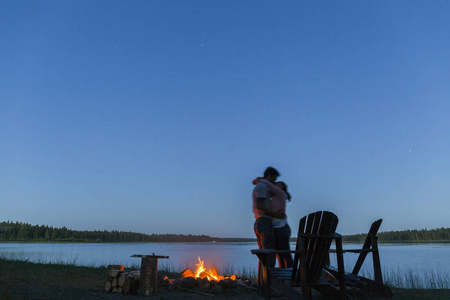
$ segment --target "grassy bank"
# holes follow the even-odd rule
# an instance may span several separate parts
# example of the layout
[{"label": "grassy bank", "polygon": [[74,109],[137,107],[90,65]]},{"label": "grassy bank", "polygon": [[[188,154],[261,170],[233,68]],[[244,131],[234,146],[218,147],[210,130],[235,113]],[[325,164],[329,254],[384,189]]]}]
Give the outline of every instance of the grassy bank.
[{"label": "grassy bank", "polygon": [[[77,266],[70,264],[53,264],[33,263],[25,261],[0,259],[0,299],[4,300],[41,299],[128,299],[150,299],[147,297],[143,297],[135,295],[128,295],[109,293],[105,292],[103,288],[106,274],[106,267],[89,267]],[[169,300],[182,299],[210,299],[211,296],[196,294],[182,290],[168,290],[167,288],[159,287],[157,295],[151,299],[165,299]],[[224,293],[215,297],[221,299],[263,299],[252,289],[238,295],[234,293]],[[170,278],[178,278],[181,274],[163,270],[158,270],[158,278],[162,278],[167,275]]]},{"label": "grassy bank", "polygon": [[[106,271],[106,267],[86,267],[76,266],[69,264],[51,264],[33,263],[24,261],[0,259],[0,299],[114,299],[148,299],[148,297],[132,296],[128,295],[114,294],[104,292],[103,287]],[[394,299],[450,299],[450,289],[404,289],[394,288]],[[196,294],[185,291],[171,291],[160,288],[157,294],[153,299],[209,299],[213,297]],[[214,298],[229,299],[264,299],[252,290],[239,292],[239,294],[226,294],[217,296]],[[158,277],[168,276],[171,278],[177,278],[180,274],[164,270],[158,270]],[[364,299],[377,299],[368,297]]]}]

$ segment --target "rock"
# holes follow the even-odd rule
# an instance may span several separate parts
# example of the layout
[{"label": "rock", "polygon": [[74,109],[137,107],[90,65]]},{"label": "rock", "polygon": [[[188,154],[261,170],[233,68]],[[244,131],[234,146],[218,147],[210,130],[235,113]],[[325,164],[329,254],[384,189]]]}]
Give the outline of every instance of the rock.
[{"label": "rock", "polygon": [[247,285],[248,284],[244,281],[239,280],[238,282],[237,280],[237,285],[241,287],[246,287]]},{"label": "rock", "polygon": [[207,283],[203,283],[202,285],[199,285],[199,289],[206,291],[206,290],[210,290],[211,288],[211,286],[209,282],[205,282]]},{"label": "rock", "polygon": [[219,284],[218,281],[214,280],[210,280],[212,281],[209,281],[211,288],[212,288],[218,285]]},{"label": "rock", "polygon": [[176,286],[181,286],[182,283],[182,279],[175,279],[175,280],[172,284]]},{"label": "rock", "polygon": [[186,277],[181,280],[181,287],[189,289],[194,289],[195,287],[196,282],[195,278],[191,277]]},{"label": "rock", "polygon": [[193,270],[187,269],[183,271],[180,276],[181,279],[188,277],[194,277],[194,275],[192,271]]},{"label": "rock", "polygon": [[218,294],[222,292],[223,290],[223,288],[219,285],[216,286],[211,289],[211,290],[213,293]]},{"label": "rock", "polygon": [[225,289],[230,289],[234,287],[236,287],[237,283],[236,281],[229,279],[225,279],[220,281],[219,280],[219,285],[223,287]]},{"label": "rock", "polygon": [[208,273],[204,271],[205,272],[201,272],[198,276],[201,278],[207,278],[208,277]]},{"label": "rock", "polygon": [[201,286],[205,284],[206,283],[210,284],[209,283],[209,282],[208,278],[197,278],[196,281],[196,285],[200,287]]}]

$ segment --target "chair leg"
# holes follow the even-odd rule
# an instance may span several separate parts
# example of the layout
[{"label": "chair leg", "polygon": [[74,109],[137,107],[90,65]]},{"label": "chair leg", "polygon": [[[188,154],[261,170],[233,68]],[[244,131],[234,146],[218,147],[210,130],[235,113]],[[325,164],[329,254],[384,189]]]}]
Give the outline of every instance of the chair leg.
[{"label": "chair leg", "polygon": [[[376,239],[376,235],[378,231],[383,220],[381,219],[380,219],[374,222],[373,222],[363,245],[362,250],[373,248],[374,236]],[[357,276],[368,253],[368,251],[362,251],[359,256],[352,272],[353,275]]]},{"label": "chair leg", "polygon": [[342,239],[338,238],[340,239],[336,239],[336,250],[338,269],[338,277],[339,283],[340,295],[342,299],[346,299],[346,293],[345,276],[344,263],[343,254]]},{"label": "chair leg", "polygon": [[303,250],[299,255],[300,256],[299,260],[300,262],[299,267],[300,283],[302,294],[309,299],[311,299],[312,295],[311,287],[308,286],[308,281],[306,269],[306,249],[304,241],[301,237],[297,243],[299,244],[298,247]]},{"label": "chair leg", "polygon": [[383,285],[383,281],[382,276],[381,267],[379,254],[377,242],[377,237],[375,236],[371,236],[372,244],[373,253],[372,251],[373,260],[373,264],[374,272],[375,282],[381,285]]},{"label": "chair leg", "polygon": [[270,291],[270,278],[267,266],[264,266],[263,271],[264,291],[265,289],[265,299],[268,300],[271,298]]}]

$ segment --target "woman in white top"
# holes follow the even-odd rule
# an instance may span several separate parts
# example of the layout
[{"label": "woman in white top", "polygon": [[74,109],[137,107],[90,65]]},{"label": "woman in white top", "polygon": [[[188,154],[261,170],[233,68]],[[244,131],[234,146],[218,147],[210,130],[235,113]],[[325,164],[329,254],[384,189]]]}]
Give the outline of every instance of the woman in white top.
[{"label": "woman in white top", "polygon": [[[279,181],[274,184],[269,181],[262,178],[258,178],[257,180],[267,185],[268,186],[272,196],[271,201],[271,207],[273,211],[286,213],[286,201],[291,201],[291,197],[287,190],[287,186],[283,181]],[[290,250],[290,242],[291,230],[287,222],[287,218],[283,219],[272,218],[272,225],[274,229],[275,235],[276,246],[276,250]],[[277,254],[277,258],[280,268],[288,268],[293,266],[293,261],[292,257],[290,253],[285,253],[283,254]]]}]

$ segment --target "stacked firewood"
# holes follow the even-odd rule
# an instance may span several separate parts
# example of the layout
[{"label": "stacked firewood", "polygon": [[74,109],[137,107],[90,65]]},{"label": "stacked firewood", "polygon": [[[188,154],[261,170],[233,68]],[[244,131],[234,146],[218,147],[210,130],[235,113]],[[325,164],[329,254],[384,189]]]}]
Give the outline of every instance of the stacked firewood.
[{"label": "stacked firewood", "polygon": [[130,271],[124,270],[124,265],[108,265],[106,278],[104,286],[105,291],[108,292],[120,293],[129,294],[136,294],[138,293],[140,277],[140,271]]}]

